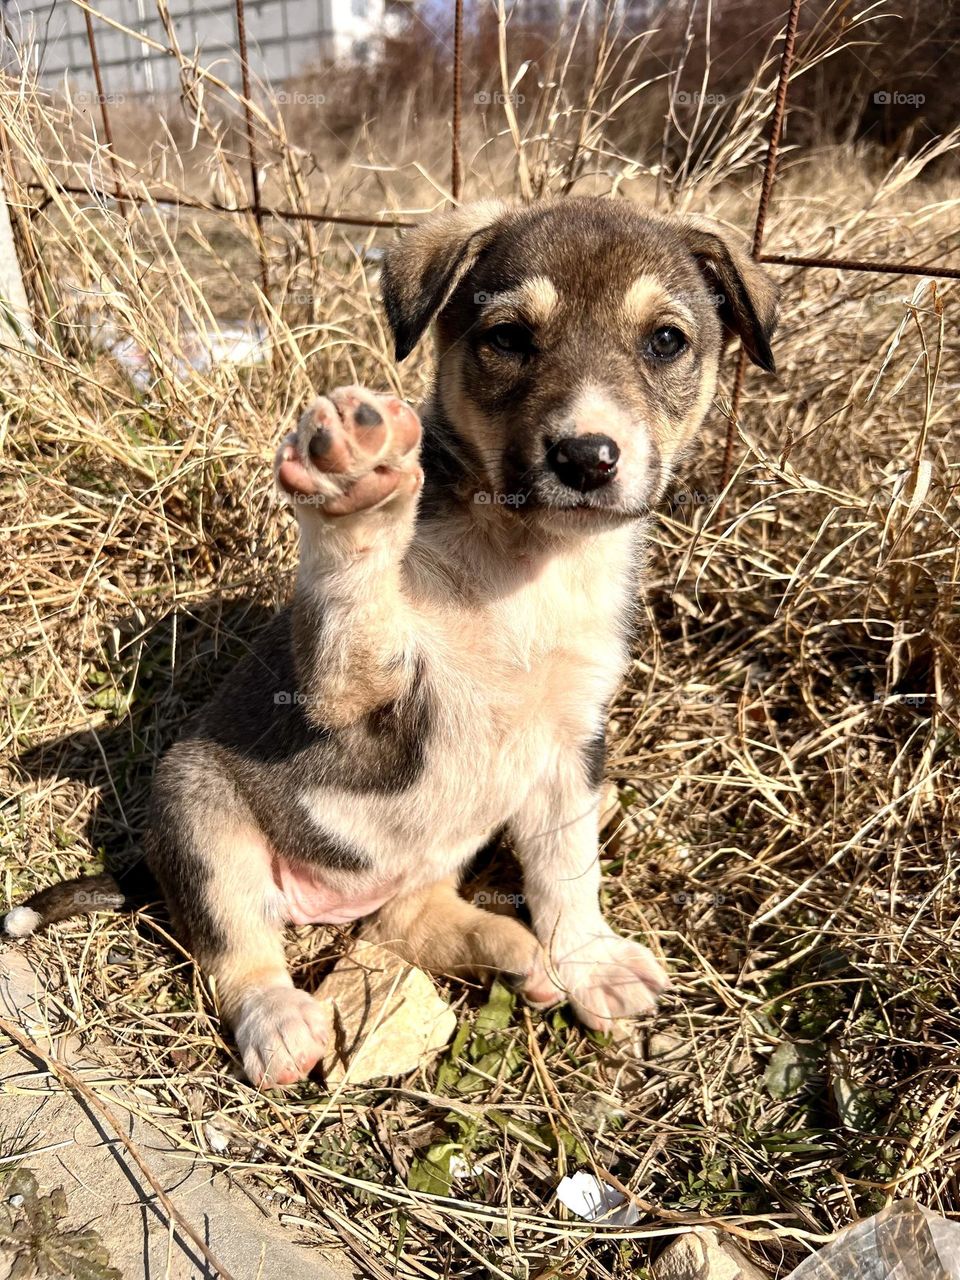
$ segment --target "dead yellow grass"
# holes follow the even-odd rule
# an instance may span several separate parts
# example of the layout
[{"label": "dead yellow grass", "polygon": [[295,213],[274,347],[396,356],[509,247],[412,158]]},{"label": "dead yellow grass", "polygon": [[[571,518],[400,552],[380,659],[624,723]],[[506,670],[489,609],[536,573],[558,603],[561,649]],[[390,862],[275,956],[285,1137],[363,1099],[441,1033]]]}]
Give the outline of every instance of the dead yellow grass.
[{"label": "dead yellow grass", "polygon": [[[703,446],[658,520],[643,627],[629,681],[613,711],[610,768],[623,811],[608,835],[606,897],[615,924],[654,939],[674,971],[676,991],[634,1044],[600,1045],[558,1013],[544,1020],[454,986],[462,1029],[449,1055],[390,1087],[260,1096],[242,1081],[207,994],[157,913],[68,923],[29,945],[50,984],[52,1016],[110,1051],[154,1120],[177,1133],[187,1124],[196,1156],[277,1196],[302,1233],[372,1275],[635,1276],[669,1236],[700,1217],[720,1220],[778,1275],[845,1223],[905,1194],[956,1214],[960,1093],[956,885],[960,823],[957,390],[960,383],[955,287],[917,279],[776,269],[784,288],[777,379],[749,378],[733,478],[724,496],[717,487],[727,390],[722,392]],[[108,203],[61,193],[56,178],[108,186],[109,172],[95,147],[81,166],[50,146],[66,129],[29,85],[4,82],[0,113],[16,172],[7,167],[37,315],[36,343],[2,337],[0,634],[5,692],[0,735],[6,796],[0,814],[5,900],[111,859],[136,856],[151,768],[187,714],[289,591],[295,537],[271,493],[266,459],[312,388],[349,381],[394,386],[415,401],[430,373],[427,354],[396,371],[378,307],[375,259],[387,233],[268,225],[271,300],[257,292],[259,250],[252,222]],[[788,158],[767,229],[772,251],[960,263],[957,182],[923,173],[925,157],[878,173],[870,159],[846,150]],[[559,100],[535,138],[504,126],[495,167],[473,139],[467,195],[515,190],[515,180],[638,192],[751,226],[770,66],[749,111],[736,116],[716,165],[697,164],[673,185],[603,148],[603,133]],[[566,1219],[552,1195],[560,1176],[580,1164],[612,1172],[643,1203],[641,1225],[623,1232]],[[330,184],[340,203],[414,212],[440,200],[444,180],[409,168],[371,174],[347,167]],[[275,136],[274,192],[301,208],[312,196],[295,150]],[[222,360],[219,333],[228,321],[256,323],[266,339],[263,362]],[[314,930],[290,940],[299,980],[312,983],[341,941]],[[120,340],[143,355],[137,377],[109,349]],[[233,183],[230,155],[212,137],[210,153]],[[936,145],[956,159],[956,136]]]}]

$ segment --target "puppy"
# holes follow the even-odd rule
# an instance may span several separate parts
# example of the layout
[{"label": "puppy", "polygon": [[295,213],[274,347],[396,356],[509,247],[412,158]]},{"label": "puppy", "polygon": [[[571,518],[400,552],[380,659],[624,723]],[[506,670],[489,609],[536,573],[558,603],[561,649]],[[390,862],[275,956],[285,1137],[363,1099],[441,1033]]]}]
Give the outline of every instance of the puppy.
[{"label": "puppy", "polygon": [[[399,399],[348,386],[314,402],[278,450],[274,472],[299,525],[300,559],[294,599],[159,764],[145,854],[179,929],[214,988],[253,1083],[285,1085],[305,1076],[323,1054],[322,1027],[314,997],[294,987],[284,959],[284,924],[343,923],[369,917],[366,932],[435,973],[506,973],[537,1006],[568,998],[581,1021],[595,1030],[652,1010],[668,978],[647,948],[614,932],[601,914],[597,823],[607,709],[624,672],[648,517],[712,402],[722,348],[735,335],[755,363],[770,371],[776,295],[767,275],[724,230],[706,221],[654,218],[625,200],[588,198],[545,201],[521,208],[486,202],[441,213],[409,232],[385,260],[381,290],[400,361],[436,322],[437,378],[421,419]],[[478,850],[505,827],[521,863],[530,925],[484,911],[458,896],[458,880]],[[124,904],[111,879],[97,876],[44,891],[6,917],[7,932],[20,935],[79,910]]]}]

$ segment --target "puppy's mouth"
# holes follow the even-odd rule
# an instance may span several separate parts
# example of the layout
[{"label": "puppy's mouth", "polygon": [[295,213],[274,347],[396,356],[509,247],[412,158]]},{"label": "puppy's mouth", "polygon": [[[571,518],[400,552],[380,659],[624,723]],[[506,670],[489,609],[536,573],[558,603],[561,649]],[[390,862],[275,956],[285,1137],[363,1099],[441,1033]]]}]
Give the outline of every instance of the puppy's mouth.
[{"label": "puppy's mouth", "polygon": [[582,493],[559,482],[551,472],[543,468],[530,475],[524,494],[524,501],[514,508],[519,516],[532,516],[558,524],[582,528],[607,527],[650,515],[651,507],[644,494],[627,495],[619,481]]},{"label": "puppy's mouth", "polygon": [[580,503],[570,506],[557,506],[541,507],[541,510],[549,510],[551,515],[561,518],[567,518],[584,523],[631,519],[647,513],[647,507],[640,508],[609,504],[601,506],[593,504]]},{"label": "puppy's mouth", "polygon": [[596,530],[615,527],[628,522],[646,517],[651,511],[645,504],[628,506],[607,504],[603,505],[579,503],[570,506],[542,505],[538,509],[541,519],[546,518],[551,525],[585,530]]},{"label": "puppy's mouth", "polygon": [[531,522],[544,529],[597,530],[650,516],[664,477],[659,456],[652,443],[645,448],[642,462],[630,456],[637,448],[629,450],[627,457],[616,439],[601,432],[566,435],[543,433],[535,444],[509,444],[501,458],[499,481],[509,498],[500,504],[517,520]]}]

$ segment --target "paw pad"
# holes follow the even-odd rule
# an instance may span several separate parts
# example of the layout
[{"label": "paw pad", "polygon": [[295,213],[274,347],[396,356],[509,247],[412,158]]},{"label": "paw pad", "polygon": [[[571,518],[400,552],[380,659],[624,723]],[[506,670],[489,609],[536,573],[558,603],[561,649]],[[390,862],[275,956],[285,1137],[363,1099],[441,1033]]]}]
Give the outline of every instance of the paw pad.
[{"label": "paw pad", "polygon": [[275,469],[278,484],[290,502],[316,508],[324,516],[339,516],[355,514],[377,507],[400,495],[415,495],[423,479],[417,456],[421,433],[419,419],[411,408],[394,396],[378,396],[357,386],[335,389],[329,397],[320,398],[303,414],[297,429],[283,441],[277,454]]}]

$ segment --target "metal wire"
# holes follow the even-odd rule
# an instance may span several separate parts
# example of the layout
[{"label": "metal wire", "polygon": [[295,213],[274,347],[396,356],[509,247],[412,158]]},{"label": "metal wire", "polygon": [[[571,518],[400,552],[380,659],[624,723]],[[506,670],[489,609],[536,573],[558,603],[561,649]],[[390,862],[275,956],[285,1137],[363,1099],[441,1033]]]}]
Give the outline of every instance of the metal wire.
[{"label": "metal wire", "polygon": [[[759,260],[763,241],[768,208],[776,177],[776,169],[789,86],[789,78],[795,54],[797,29],[802,0],[791,0],[786,26],[773,112],[771,118],[770,135],[759,199],[751,255]],[[720,490],[725,491],[730,479],[735,438],[746,370],[747,356],[741,343],[738,357],[731,398],[722,465]],[[724,510],[721,502],[720,517]]]},{"label": "metal wire", "polygon": [[[260,213],[263,218],[275,218],[281,221],[296,221],[319,224],[349,225],[373,228],[404,229],[416,225],[415,221],[391,216],[384,217],[349,213],[325,213],[273,207],[261,204]],[[140,195],[127,189],[121,193],[123,199],[132,203],[180,207],[224,215],[246,217],[255,213],[254,205],[229,206],[213,200],[201,200],[180,194],[173,196],[147,190]],[[100,190],[92,184],[82,185],[73,183],[55,182],[56,191],[67,194],[91,197],[102,203],[118,197],[114,194]],[[45,198],[28,212],[35,214],[41,212],[53,200],[47,185],[32,182],[25,185],[27,190],[45,193]]]},{"label": "metal wire", "polygon": [[[247,46],[244,0],[235,0],[236,22],[238,39],[247,145],[251,179],[252,208],[257,231],[262,290],[265,298],[269,299],[269,265],[264,234],[259,172],[254,125],[251,104],[251,86]],[[91,19],[87,13],[88,24]]]},{"label": "metal wire", "polygon": [[931,264],[915,264],[891,262],[872,262],[864,260],[770,254],[761,254],[758,259],[762,263],[781,265],[792,265],[804,268],[824,268],[893,275],[918,275],[949,279],[960,279],[960,268],[953,268]]}]

